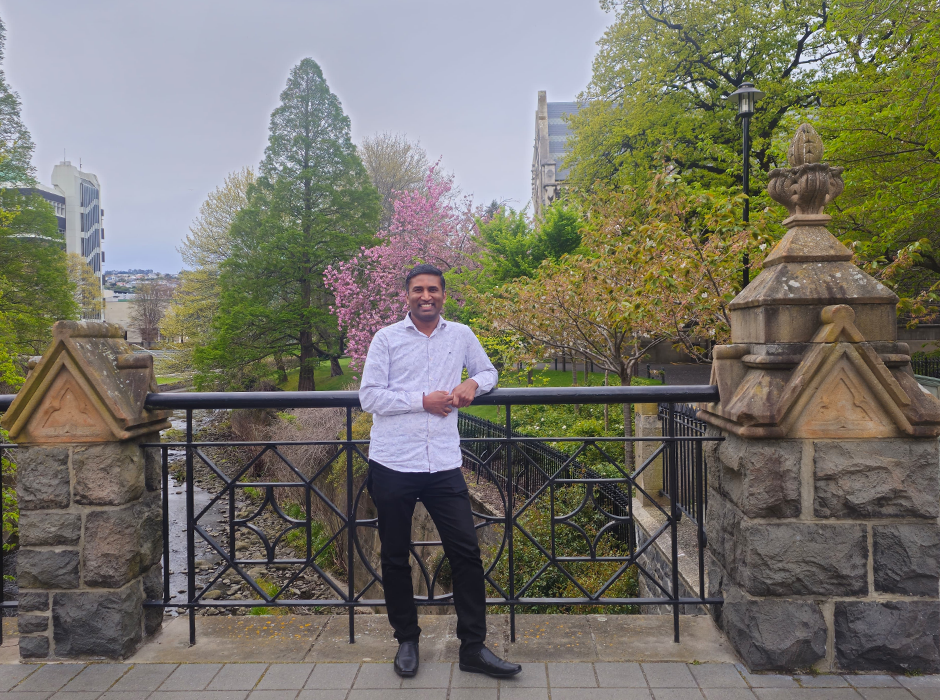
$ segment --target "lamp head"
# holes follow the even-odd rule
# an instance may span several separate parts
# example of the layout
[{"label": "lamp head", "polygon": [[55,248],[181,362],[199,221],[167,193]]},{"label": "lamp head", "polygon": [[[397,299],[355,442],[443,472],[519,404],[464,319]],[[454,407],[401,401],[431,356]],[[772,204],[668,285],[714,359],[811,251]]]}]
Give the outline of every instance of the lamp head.
[{"label": "lamp head", "polygon": [[766,94],[756,89],[752,83],[748,82],[743,82],[739,88],[728,96],[728,99],[736,103],[738,107],[738,116],[751,116],[755,110],[755,103]]}]

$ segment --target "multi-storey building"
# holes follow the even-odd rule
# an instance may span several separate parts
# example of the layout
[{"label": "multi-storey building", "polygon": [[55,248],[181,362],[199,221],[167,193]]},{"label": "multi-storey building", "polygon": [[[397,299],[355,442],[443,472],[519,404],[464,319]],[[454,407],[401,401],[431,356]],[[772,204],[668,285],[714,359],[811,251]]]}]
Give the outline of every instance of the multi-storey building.
[{"label": "multi-storey building", "polygon": [[80,254],[86,261],[100,281],[105,260],[103,248],[104,232],[103,220],[104,212],[101,206],[101,188],[98,179],[94,174],[84,172],[66,160],[54,167],[52,175],[52,185],[65,197],[65,232],[67,252]]},{"label": "multi-storey building", "polygon": [[539,91],[536,118],[536,130],[532,171],[532,199],[534,216],[540,217],[544,207],[548,206],[558,195],[562,185],[569,171],[561,166],[569,149],[567,143],[571,132],[567,123],[568,115],[579,112],[581,105],[576,102],[547,102],[546,91]]}]

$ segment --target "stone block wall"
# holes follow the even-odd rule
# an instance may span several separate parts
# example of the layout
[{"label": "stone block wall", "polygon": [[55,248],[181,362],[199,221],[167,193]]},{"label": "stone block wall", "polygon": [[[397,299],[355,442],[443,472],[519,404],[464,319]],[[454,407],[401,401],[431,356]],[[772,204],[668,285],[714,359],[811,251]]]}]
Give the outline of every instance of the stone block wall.
[{"label": "stone block wall", "polygon": [[936,438],[859,440],[805,439],[751,440],[724,433],[724,442],[705,443],[709,484],[706,526],[709,542],[709,594],[724,596],[725,604],[713,611],[717,620],[751,670],[817,668],[821,670],[919,672],[940,672],[940,449]]},{"label": "stone block wall", "polygon": [[18,558],[20,655],[23,659],[125,658],[134,652],[144,637],[156,631],[163,621],[161,608],[143,609],[144,599],[162,599],[162,508],[160,471],[157,451],[140,448],[140,442],[159,442],[159,433],[132,441],[107,443],[24,447],[17,451],[20,546]]}]

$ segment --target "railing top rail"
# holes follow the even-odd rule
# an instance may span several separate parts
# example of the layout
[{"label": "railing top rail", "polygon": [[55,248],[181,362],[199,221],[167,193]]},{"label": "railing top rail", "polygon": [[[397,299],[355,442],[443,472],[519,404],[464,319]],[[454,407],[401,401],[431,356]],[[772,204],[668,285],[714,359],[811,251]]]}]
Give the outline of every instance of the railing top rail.
[{"label": "railing top rail", "polygon": [[[705,385],[669,386],[506,388],[496,389],[475,399],[474,405],[490,405],[640,403],[685,403],[718,401],[718,387]],[[152,393],[147,395],[146,406],[153,409],[281,408],[303,408],[360,407],[358,391],[294,391],[290,392],[196,392]],[[6,410],[16,395],[0,395],[0,411]]]}]

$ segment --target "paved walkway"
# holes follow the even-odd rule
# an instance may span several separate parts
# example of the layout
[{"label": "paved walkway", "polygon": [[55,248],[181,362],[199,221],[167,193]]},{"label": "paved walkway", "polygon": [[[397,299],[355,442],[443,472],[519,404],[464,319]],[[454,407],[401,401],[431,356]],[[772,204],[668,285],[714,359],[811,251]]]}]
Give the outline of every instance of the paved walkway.
[{"label": "paved walkway", "polygon": [[508,617],[488,615],[488,641],[498,653],[525,665],[522,675],[499,683],[483,676],[461,672],[454,663],[459,643],[453,635],[454,617],[445,615],[420,616],[422,665],[417,678],[401,681],[390,665],[397,647],[384,615],[356,615],[357,644],[348,645],[346,616],[197,617],[197,645],[189,647],[187,620],[177,617],[126,663],[19,664],[14,620],[4,619],[5,640],[0,650],[0,700],[525,700],[845,700],[940,700],[940,676],[819,675],[815,676],[751,675],[739,664],[708,616],[682,616],[682,644],[673,644],[671,616],[559,615],[518,615],[516,643],[508,643]]},{"label": "paved walkway", "polygon": [[527,663],[519,677],[498,682],[486,677],[461,672],[454,663],[424,662],[416,678],[402,681],[388,663],[198,664],[81,664],[13,665],[0,667],[0,699],[15,700],[365,700],[735,700],[753,699],[772,700],[931,700],[940,699],[940,676],[918,677],[813,675],[809,676],[752,675],[736,664],[707,663],[703,664],[607,662]]}]

